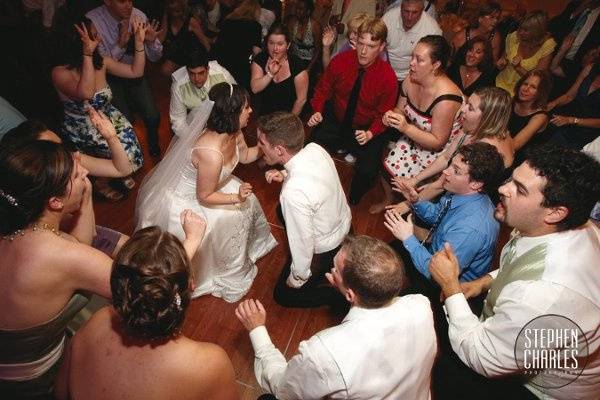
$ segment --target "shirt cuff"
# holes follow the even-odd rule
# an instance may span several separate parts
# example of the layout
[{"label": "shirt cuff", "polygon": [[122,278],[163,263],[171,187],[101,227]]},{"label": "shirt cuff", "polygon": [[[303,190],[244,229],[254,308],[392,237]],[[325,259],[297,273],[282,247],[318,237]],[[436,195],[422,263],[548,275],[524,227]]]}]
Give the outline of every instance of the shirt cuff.
[{"label": "shirt cuff", "polygon": [[253,329],[249,334],[252,345],[255,351],[255,353],[261,348],[272,345],[272,342],[265,326],[261,325]]},{"label": "shirt cuff", "polygon": [[291,272],[286,281],[287,285],[293,288],[298,289],[304,285],[307,281],[310,276],[310,273],[306,280],[305,279],[295,278]]},{"label": "shirt cuff", "polygon": [[457,293],[445,299],[445,304],[448,315],[450,321],[457,321],[457,320],[471,317],[473,314],[463,293]]},{"label": "shirt cuff", "polygon": [[489,275],[493,278],[491,279],[496,279],[497,276],[499,272],[499,268],[493,271],[488,272],[487,275]]},{"label": "shirt cuff", "polygon": [[420,242],[417,239],[415,235],[412,235],[403,241],[404,247],[405,247],[407,251],[411,252],[411,250],[417,248],[415,247],[421,246]]}]

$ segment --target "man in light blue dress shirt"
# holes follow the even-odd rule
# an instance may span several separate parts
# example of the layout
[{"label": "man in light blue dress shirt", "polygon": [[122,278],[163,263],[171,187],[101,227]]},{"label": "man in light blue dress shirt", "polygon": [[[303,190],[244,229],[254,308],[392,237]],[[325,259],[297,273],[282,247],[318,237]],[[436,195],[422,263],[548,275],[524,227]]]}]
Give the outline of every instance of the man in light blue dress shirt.
[{"label": "man in light blue dress shirt", "polygon": [[414,267],[412,275],[413,285],[422,286],[426,291],[432,288],[429,263],[433,254],[444,248],[444,242],[450,243],[458,258],[461,270],[460,281],[471,281],[480,277],[488,272],[493,257],[499,230],[499,224],[494,218],[494,206],[485,191],[499,181],[500,174],[504,169],[501,156],[492,145],[485,143],[475,143],[462,147],[453,158],[450,165],[443,171],[441,179],[446,192],[437,203],[426,201],[418,201],[418,192],[413,188],[408,188],[403,193],[412,204],[414,214],[431,227],[427,238],[420,241],[415,235],[411,215],[405,220],[391,209],[385,214],[386,226],[403,245],[404,249],[398,249],[408,265],[412,263]]}]

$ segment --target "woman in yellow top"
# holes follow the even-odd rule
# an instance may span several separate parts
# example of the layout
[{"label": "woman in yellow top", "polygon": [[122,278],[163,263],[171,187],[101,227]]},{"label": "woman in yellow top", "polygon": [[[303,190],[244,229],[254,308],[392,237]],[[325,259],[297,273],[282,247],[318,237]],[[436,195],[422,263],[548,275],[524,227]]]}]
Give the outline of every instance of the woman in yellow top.
[{"label": "woman in yellow top", "polygon": [[495,85],[506,90],[513,96],[515,85],[520,78],[528,72],[535,69],[545,70],[549,67],[556,44],[547,31],[547,16],[545,12],[537,10],[528,13],[521,22],[518,30],[512,33],[507,36],[504,55],[498,61],[497,66],[501,71],[497,76]]}]

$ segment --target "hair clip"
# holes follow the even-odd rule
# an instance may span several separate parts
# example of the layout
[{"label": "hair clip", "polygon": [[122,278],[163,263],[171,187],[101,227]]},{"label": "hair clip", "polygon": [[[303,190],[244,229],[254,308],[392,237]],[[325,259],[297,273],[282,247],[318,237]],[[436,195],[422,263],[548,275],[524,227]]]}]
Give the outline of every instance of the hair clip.
[{"label": "hair clip", "polygon": [[5,192],[1,189],[0,190],[0,197],[4,198],[10,205],[14,207],[18,207],[20,205],[19,204],[15,197]]},{"label": "hair clip", "polygon": [[181,298],[179,294],[180,293],[176,293],[174,297],[175,301],[175,305],[176,304],[178,308],[181,308]]},{"label": "hair clip", "polygon": [[233,93],[233,85],[231,83],[227,82],[229,86],[230,90],[230,98],[232,97]]}]

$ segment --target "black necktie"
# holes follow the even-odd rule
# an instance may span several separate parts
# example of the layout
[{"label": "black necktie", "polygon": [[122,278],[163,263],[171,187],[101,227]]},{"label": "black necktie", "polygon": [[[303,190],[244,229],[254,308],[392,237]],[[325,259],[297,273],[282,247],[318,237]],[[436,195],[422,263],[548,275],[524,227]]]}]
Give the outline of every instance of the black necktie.
[{"label": "black necktie", "polygon": [[428,233],[426,237],[421,243],[423,245],[430,239],[434,232],[437,228],[448,211],[450,207],[453,195],[451,194],[443,200],[446,202],[443,204],[441,209],[434,223]]},{"label": "black necktie", "polygon": [[354,116],[357,104],[361,86],[365,70],[363,68],[359,68],[357,77],[352,88],[349,98],[347,106],[341,126],[341,133],[344,134],[348,132],[352,127],[352,123]]}]

